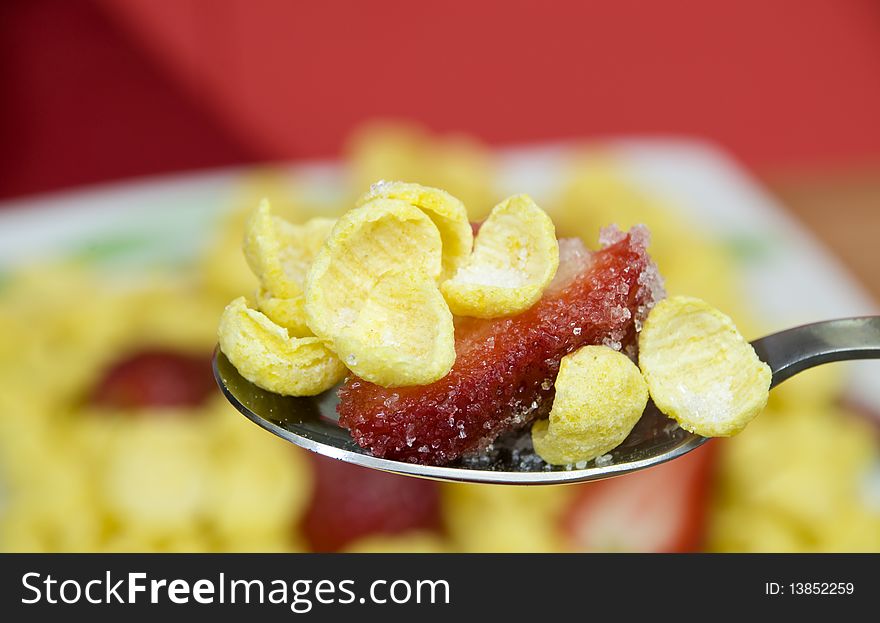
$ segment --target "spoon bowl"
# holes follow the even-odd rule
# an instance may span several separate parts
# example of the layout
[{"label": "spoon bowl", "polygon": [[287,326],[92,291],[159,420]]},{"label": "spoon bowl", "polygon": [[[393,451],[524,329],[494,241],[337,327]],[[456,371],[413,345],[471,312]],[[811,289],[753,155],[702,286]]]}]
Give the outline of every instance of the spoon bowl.
[{"label": "spoon bowl", "polygon": [[[639,421],[623,443],[602,457],[569,468],[549,466],[534,453],[528,427],[504,435],[479,455],[464,458],[446,466],[430,466],[374,457],[355,443],[346,429],[339,426],[336,412],[337,394],[335,388],[314,397],[288,397],[263,390],[242,377],[218,347],[213,356],[213,371],[217,382],[226,398],[246,417],[264,429],[302,448],[364,467],[405,475],[445,481],[530,485],[575,483],[608,478],[651,467],[679,457],[705,443],[709,439],[684,431],[674,420],[662,415],[650,401]],[[819,364],[847,359],[880,358],[880,317],[863,317],[829,321],[806,325],[771,335],[752,342],[758,356],[768,364],[773,372],[772,387],[800,371]]]},{"label": "spoon bowl", "polygon": [[214,375],[225,396],[245,417],[266,430],[296,445],[323,455],[366,467],[394,473],[446,481],[494,483],[499,484],[563,484],[606,478],[645,468],[681,456],[708,440],[684,431],[672,420],[663,415],[650,402],[643,416],[623,443],[603,457],[571,469],[549,466],[536,455],[532,447],[528,428],[513,432],[501,438],[480,455],[463,459],[446,466],[421,465],[375,457],[357,445],[346,430],[338,425],[336,389],[332,389],[314,397],[296,397],[284,396],[264,390],[243,378],[218,347],[215,352],[213,362]]}]

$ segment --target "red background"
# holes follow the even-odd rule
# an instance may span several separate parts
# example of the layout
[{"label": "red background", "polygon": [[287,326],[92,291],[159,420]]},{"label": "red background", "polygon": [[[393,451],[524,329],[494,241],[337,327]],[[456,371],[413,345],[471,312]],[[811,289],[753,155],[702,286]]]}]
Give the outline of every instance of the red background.
[{"label": "red background", "polygon": [[492,143],[636,133],[700,135],[721,143],[752,167],[837,167],[880,160],[880,2],[873,0],[771,0],[643,2],[578,2],[450,1],[434,4],[388,0],[370,2],[251,0],[3,0],[0,4],[0,196],[11,196],[124,177],[234,163],[335,154],[356,123],[375,116],[402,116],[418,120],[437,130],[466,130]]}]

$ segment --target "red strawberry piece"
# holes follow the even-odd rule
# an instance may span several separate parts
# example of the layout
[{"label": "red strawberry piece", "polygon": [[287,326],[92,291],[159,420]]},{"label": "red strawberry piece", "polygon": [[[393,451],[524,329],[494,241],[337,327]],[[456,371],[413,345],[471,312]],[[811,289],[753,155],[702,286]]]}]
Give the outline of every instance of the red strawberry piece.
[{"label": "red strawberry piece", "polygon": [[468,452],[481,450],[506,430],[522,426],[548,411],[553,397],[553,383],[563,356],[584,345],[604,343],[629,350],[635,346],[636,325],[663,290],[655,267],[647,253],[647,233],[641,228],[627,234],[611,233],[608,247],[591,254],[576,240],[561,240],[560,265],[556,278],[540,301],[528,310],[514,317],[490,319],[458,319],[456,326],[456,361],[449,375],[430,385],[416,387],[384,388],[351,376],[340,390],[339,423],[349,429],[356,442],[377,456],[425,464],[445,464]]},{"label": "red strawberry piece", "polygon": [[145,350],[130,355],[111,366],[89,396],[92,404],[104,407],[121,409],[191,407],[199,406],[216,390],[210,366],[210,358],[163,350]]},{"label": "red strawberry piece", "polygon": [[701,545],[704,532],[713,461],[714,445],[710,443],[667,463],[628,475],[581,485],[563,519],[563,529],[574,551],[596,552],[601,551],[661,553],[695,551]]},{"label": "red strawberry piece", "polygon": [[362,537],[379,534],[393,535],[412,530],[438,531],[440,526],[440,501],[438,482],[395,475],[350,464],[312,454],[315,476],[313,497],[300,527],[314,551],[336,551]]}]

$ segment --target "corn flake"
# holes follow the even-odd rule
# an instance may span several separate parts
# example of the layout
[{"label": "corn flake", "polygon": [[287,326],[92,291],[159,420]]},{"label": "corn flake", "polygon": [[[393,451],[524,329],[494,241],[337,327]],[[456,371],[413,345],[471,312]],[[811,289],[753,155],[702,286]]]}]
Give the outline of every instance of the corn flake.
[{"label": "corn flake", "polygon": [[287,299],[302,295],[304,283],[311,263],[335,224],[334,219],[314,218],[300,225],[295,225],[273,214],[268,200],[263,200],[246,224],[243,248],[248,264],[263,286],[273,297]]},{"label": "corn flake", "polygon": [[527,487],[508,485],[490,485],[453,483],[442,485],[443,502],[441,507],[443,514],[443,524],[452,542],[453,550],[458,552],[477,553],[519,552],[523,553],[556,552],[565,550],[565,543],[561,531],[544,529],[548,526],[560,525],[562,516],[570,503],[574,488],[557,486],[543,487]]},{"label": "corn flake", "polygon": [[336,356],[316,337],[291,337],[286,329],[274,323],[262,313],[249,307],[244,297],[240,297],[230,303],[222,314],[219,327],[219,341],[221,350],[235,367],[246,379],[267,390],[284,395],[299,396],[316,395],[332,387],[341,380],[345,373],[345,368]]},{"label": "corn flake", "polygon": [[386,387],[428,384],[446,375],[455,361],[453,318],[434,280],[421,272],[393,271],[383,275],[370,292],[363,304],[357,319],[334,338],[334,348],[347,366],[361,378]]},{"label": "corn flake", "polygon": [[533,445],[539,456],[550,464],[565,465],[591,460],[606,453],[622,443],[642,415],[648,401],[648,389],[637,366],[625,355],[606,346],[586,346],[562,358],[555,386],[556,392],[549,419],[536,421],[532,429]]},{"label": "corn flake", "polygon": [[425,384],[444,376],[454,361],[454,339],[451,314],[437,287],[436,281],[441,272],[441,238],[438,229],[424,212],[402,199],[376,198],[349,212],[341,218],[314,261],[307,280],[305,309],[309,328],[339,354],[349,368],[367,380],[386,386]]},{"label": "corn flake", "polygon": [[473,233],[464,204],[446,191],[411,183],[388,181],[381,181],[372,185],[369,190],[357,202],[358,207],[378,198],[384,198],[402,200],[424,211],[436,225],[440,233],[442,244],[442,278],[447,278],[453,275],[470,254],[473,244]]},{"label": "corn flake", "polygon": [[116,437],[108,449],[106,469],[100,471],[99,489],[112,516],[130,527],[152,535],[158,535],[180,531],[183,526],[195,524],[208,494],[211,464],[208,449],[201,441],[199,428],[193,419],[173,418],[139,419],[116,431]]},{"label": "corn flake", "polygon": [[758,358],[750,344],[740,334],[729,317],[697,298],[677,296],[659,302],[645,321],[639,340],[639,364],[647,382],[651,396],[660,411],[677,420],[684,429],[703,436],[729,436],[740,432],[764,407],[768,401],[771,369]]},{"label": "corn flake", "polygon": [[516,314],[529,308],[537,301],[553,278],[559,265],[559,249],[554,226],[549,216],[526,195],[515,195],[496,206],[482,225],[476,237],[473,252],[450,280],[442,282],[441,289],[452,311],[459,315],[489,318]]},{"label": "corn flake", "polygon": [[308,337],[313,335],[306,322],[305,305],[305,295],[299,295],[289,298],[280,298],[272,296],[267,290],[261,288],[256,292],[255,299],[257,309],[264,314],[274,323],[286,329],[291,337]]}]

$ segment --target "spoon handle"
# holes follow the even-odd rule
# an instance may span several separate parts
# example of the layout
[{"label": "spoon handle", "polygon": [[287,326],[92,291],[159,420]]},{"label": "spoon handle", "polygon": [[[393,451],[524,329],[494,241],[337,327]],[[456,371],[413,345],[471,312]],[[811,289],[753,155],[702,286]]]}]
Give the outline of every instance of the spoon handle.
[{"label": "spoon handle", "polygon": [[770,366],[772,373],[771,387],[775,386],[797,373],[820,364],[836,361],[860,359],[880,359],[880,316],[867,316],[826,321],[806,325],[775,333],[752,342],[757,355]]}]

